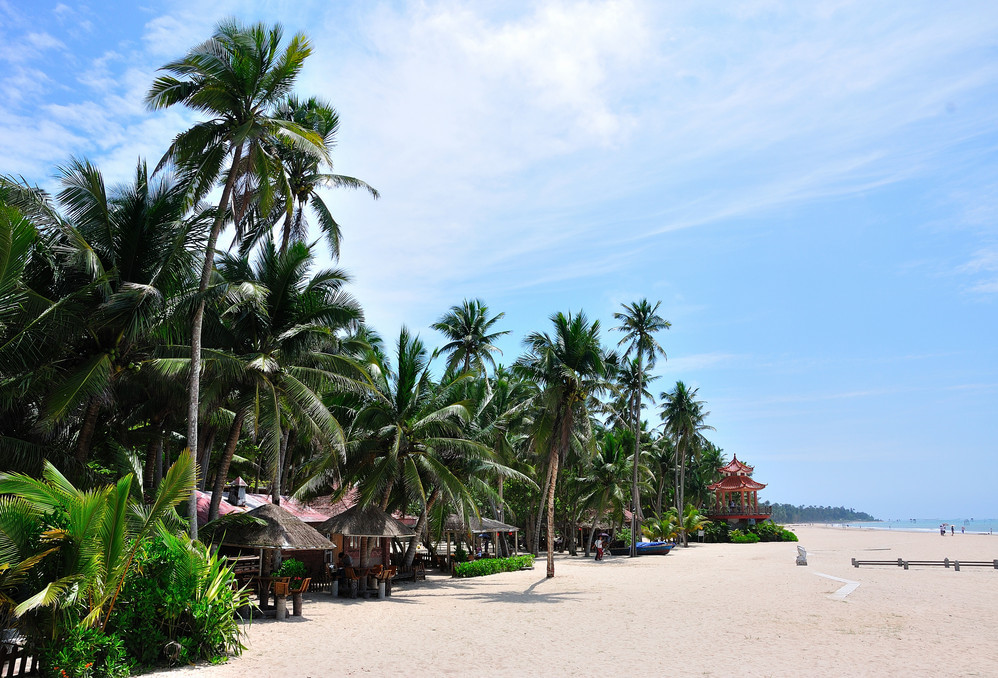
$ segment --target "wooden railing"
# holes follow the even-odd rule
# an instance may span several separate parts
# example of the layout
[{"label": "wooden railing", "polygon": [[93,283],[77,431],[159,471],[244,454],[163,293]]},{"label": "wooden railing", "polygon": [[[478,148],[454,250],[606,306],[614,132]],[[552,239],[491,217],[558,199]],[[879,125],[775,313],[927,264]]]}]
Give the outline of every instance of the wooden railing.
[{"label": "wooden railing", "polygon": [[757,507],[746,506],[724,507],[708,507],[704,512],[709,516],[715,516],[719,517],[730,516],[770,516],[772,513],[772,506],[761,505]]},{"label": "wooden railing", "polygon": [[15,676],[29,676],[38,675],[38,666],[36,658],[22,646],[17,644],[0,644],[0,677],[9,678]]}]

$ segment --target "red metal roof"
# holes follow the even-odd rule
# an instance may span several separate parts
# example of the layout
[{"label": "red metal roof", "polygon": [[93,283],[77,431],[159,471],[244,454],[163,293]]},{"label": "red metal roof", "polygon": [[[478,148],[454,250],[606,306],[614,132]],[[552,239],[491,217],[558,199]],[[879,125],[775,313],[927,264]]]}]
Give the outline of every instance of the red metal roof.
[{"label": "red metal roof", "polygon": [[728,474],[736,474],[741,473],[750,475],[754,472],[754,467],[747,465],[737,459],[737,455],[735,453],[731,461],[718,469],[721,473]]},{"label": "red metal roof", "polygon": [[747,476],[741,475],[730,475],[717,482],[708,486],[708,489],[716,491],[728,491],[757,490],[764,489],[766,485],[758,482]]},{"label": "red metal roof", "polygon": [[[322,523],[330,517],[290,497],[281,497],[281,507],[285,509],[306,523]],[[246,506],[239,507],[231,505],[224,494],[219,507],[219,516],[234,512],[246,512],[267,503],[273,503],[269,494],[260,494],[246,493]],[[198,522],[203,525],[207,519],[212,493],[197,491],[197,506]]]}]

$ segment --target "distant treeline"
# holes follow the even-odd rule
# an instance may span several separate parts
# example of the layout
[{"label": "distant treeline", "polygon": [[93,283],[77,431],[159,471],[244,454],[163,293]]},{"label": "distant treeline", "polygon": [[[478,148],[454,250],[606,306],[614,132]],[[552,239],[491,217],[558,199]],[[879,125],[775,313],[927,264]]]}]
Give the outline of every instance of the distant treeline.
[{"label": "distant treeline", "polygon": [[778,524],[812,522],[873,521],[877,519],[867,513],[841,507],[815,506],[798,506],[787,504],[774,503],[770,505],[772,509],[772,520]]}]

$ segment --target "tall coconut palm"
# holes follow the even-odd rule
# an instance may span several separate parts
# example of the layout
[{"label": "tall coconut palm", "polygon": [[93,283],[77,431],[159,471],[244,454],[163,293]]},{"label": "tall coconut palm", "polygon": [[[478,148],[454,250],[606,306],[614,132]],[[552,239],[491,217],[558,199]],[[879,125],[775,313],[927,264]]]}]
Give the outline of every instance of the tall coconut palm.
[{"label": "tall coconut palm", "polygon": [[429,372],[429,354],[422,341],[402,327],[396,347],[397,363],[394,371],[384,364],[375,371],[375,391],[357,414],[351,436],[354,441],[347,463],[346,483],[358,485],[361,504],[376,503],[386,510],[392,506],[394,497],[396,507],[404,509],[411,504],[419,506],[420,518],[405,558],[411,563],[417,539],[427,522],[429,511],[437,499],[442,498],[450,502],[462,513],[474,503],[469,490],[454,469],[453,461],[464,457],[491,459],[491,451],[483,445],[469,439],[466,430],[471,414],[455,389],[435,383]]},{"label": "tall coconut palm", "polygon": [[[283,27],[258,24],[247,27],[229,19],[218,24],[212,37],[191,49],[185,57],[161,67],[167,74],[157,77],[145,99],[148,106],[158,110],[181,104],[210,117],[175,137],[161,164],[173,163],[188,181],[195,199],[206,195],[224,175],[224,183],[216,214],[207,241],[198,290],[201,298],[195,307],[191,323],[191,347],[187,439],[188,448],[197,450],[200,389],[202,331],[205,303],[203,296],[210,283],[218,234],[232,210],[236,224],[249,203],[256,202],[266,214],[273,202],[272,189],[279,159],[272,151],[274,138],[286,138],[302,152],[311,154],[324,161],[329,157],[319,135],[275,114],[276,108],[289,93],[311,49],[306,36],[297,33],[282,51]],[[197,538],[196,496],[193,492],[188,503],[191,537]]]},{"label": "tall coconut palm", "polygon": [[205,229],[204,219],[197,210],[189,218],[183,185],[167,175],[151,180],[144,162],[139,161],[132,183],[108,188],[99,169],[84,160],[73,160],[60,170],[59,204],[65,212],[49,225],[55,246],[66,254],[64,275],[77,279],[80,289],[70,294],[76,299],[73,326],[64,326],[59,337],[64,355],[53,366],[53,381],[45,399],[44,415],[51,423],[79,417],[75,447],[76,460],[81,467],[87,463],[101,409],[119,399],[114,395],[122,382],[134,378],[143,359],[148,358],[155,340],[154,331],[167,317],[169,308],[187,282],[193,258]]},{"label": "tall coconut palm", "polygon": [[635,396],[635,409],[632,427],[634,434],[634,463],[632,479],[632,515],[630,556],[634,558],[637,554],[636,542],[641,509],[638,481],[638,469],[642,399],[643,388],[642,382],[644,359],[648,358],[648,367],[654,367],[657,356],[666,357],[665,352],[655,338],[656,332],[671,328],[671,323],[658,315],[659,301],[653,306],[645,299],[629,304],[623,304],[623,312],[614,313],[614,318],[622,324],[614,329],[625,333],[618,346],[627,344],[624,358],[636,354],[638,380]]},{"label": "tall coconut palm", "polygon": [[593,542],[594,531],[608,508],[622,510],[625,504],[632,466],[631,458],[631,431],[606,430],[600,436],[595,453],[585,469],[580,481],[589,488],[582,498],[587,508],[593,511],[591,527],[585,543],[585,556],[589,555],[590,546]]},{"label": "tall coconut palm", "polygon": [[279,503],[289,431],[294,427],[321,444],[324,449],[343,453],[344,431],[323,402],[323,394],[332,387],[362,392],[361,373],[343,360],[324,351],[336,333],[351,329],[363,319],[359,304],[342,289],[348,278],[339,270],[310,271],[315,257],[306,244],[294,243],[284,252],[278,251],[272,239],[267,238],[258,257],[224,255],[219,262],[219,277],[229,294],[227,307],[211,330],[212,344],[220,344],[225,350],[206,349],[206,374],[217,374],[215,379],[234,391],[234,416],[216,480],[211,510],[216,508],[243,422],[249,417],[261,431],[264,447],[270,452],[273,472],[272,491],[275,503]]},{"label": "tall coconut palm", "polygon": [[601,394],[607,389],[605,357],[599,338],[600,325],[598,319],[590,322],[583,312],[576,315],[558,313],[550,317],[555,329],[552,334],[537,332],[531,334],[524,340],[528,353],[517,360],[516,367],[524,376],[535,381],[540,389],[537,400],[539,416],[535,425],[534,437],[537,449],[548,449],[547,474],[542,495],[546,495],[547,513],[547,577],[554,577],[554,508],[559,462],[567,454],[578,425],[589,426],[587,405],[589,398]]},{"label": "tall coconut palm", "polygon": [[[688,388],[682,381],[678,381],[672,391],[660,394],[663,401],[662,417],[665,422],[666,432],[672,436],[676,455],[676,506],[685,506],[685,481],[687,458],[693,453],[698,453],[702,443],[702,431],[714,429],[703,422],[710,413],[704,411],[705,401],[697,400],[698,388]],[[688,545],[688,536],[684,530],[682,534],[684,545]]]},{"label": "tall coconut palm", "polygon": [[[306,240],[308,228],[306,213],[309,206],[334,258],[338,258],[342,236],[340,227],[319,192],[320,188],[348,188],[365,190],[376,200],[380,195],[378,191],[365,182],[354,177],[324,172],[323,160],[312,153],[302,152],[290,139],[278,138],[277,153],[281,160],[281,182],[291,199],[287,204],[281,231],[281,250],[285,250],[290,242]],[[276,116],[291,121],[316,134],[321,140],[327,156],[331,156],[339,129],[339,115],[331,105],[314,97],[303,101],[291,95],[277,107]],[[332,171],[332,162],[327,166]]]},{"label": "tall coconut palm", "polygon": [[462,365],[462,372],[469,372],[473,367],[479,374],[486,374],[486,363],[495,369],[495,362],[492,354],[500,351],[494,344],[497,339],[508,334],[509,331],[491,331],[494,325],[506,315],[501,312],[490,318],[488,307],[480,299],[466,300],[460,305],[455,305],[435,323],[431,327],[443,334],[447,341],[441,350],[449,354],[448,369],[453,370]]}]

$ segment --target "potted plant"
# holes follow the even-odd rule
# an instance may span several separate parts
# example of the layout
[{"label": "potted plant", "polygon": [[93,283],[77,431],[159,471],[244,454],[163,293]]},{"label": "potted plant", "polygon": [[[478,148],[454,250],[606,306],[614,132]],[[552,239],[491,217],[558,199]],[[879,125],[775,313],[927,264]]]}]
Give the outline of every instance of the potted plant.
[{"label": "potted plant", "polygon": [[285,560],[274,574],[277,577],[288,578],[288,594],[294,594],[303,592],[310,582],[308,575],[308,570],[304,563],[293,558]]}]

